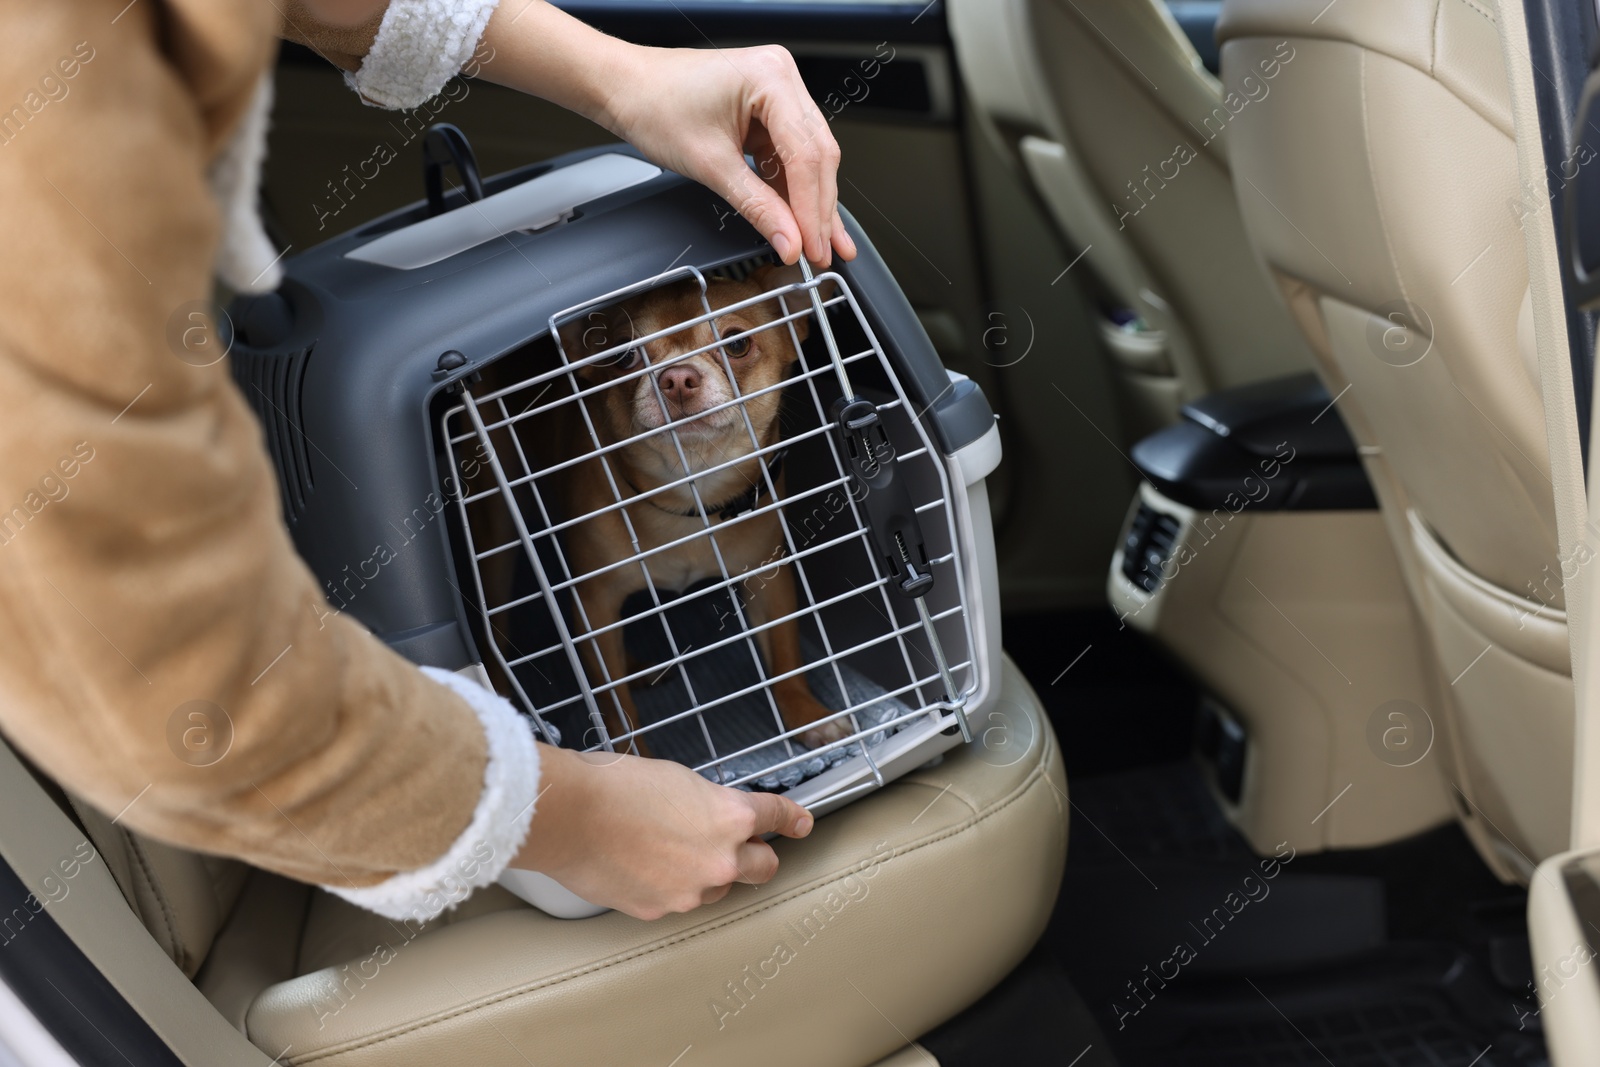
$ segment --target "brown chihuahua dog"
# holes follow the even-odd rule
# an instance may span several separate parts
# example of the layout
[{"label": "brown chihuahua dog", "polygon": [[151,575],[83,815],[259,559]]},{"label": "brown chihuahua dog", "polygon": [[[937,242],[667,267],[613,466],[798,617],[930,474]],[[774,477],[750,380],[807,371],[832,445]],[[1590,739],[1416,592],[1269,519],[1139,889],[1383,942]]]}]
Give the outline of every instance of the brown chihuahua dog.
[{"label": "brown chihuahua dog", "polygon": [[[745,613],[753,629],[778,621],[753,634],[770,677],[794,674],[772,684],[771,691],[787,730],[800,729],[832,713],[812,696],[803,673],[794,578],[784,556],[784,536],[776,510],[728,524],[741,513],[772,503],[755,451],[778,442],[782,389],[768,389],[786,380],[798,356],[786,325],[758,329],[782,316],[777,298],[717,317],[722,345],[683,360],[677,356],[715,342],[708,322],[628,350],[605,365],[592,364],[576,372],[585,388],[614,380],[584,402],[602,446],[628,442],[605,456],[643,553],[700,532],[684,544],[650,555],[645,563],[657,587],[680,590],[721,574],[711,541],[713,534],[730,577],[744,576]],[[613,510],[574,525],[565,536],[567,558],[590,633],[611,628],[580,645],[592,686],[631,674],[619,622],[625,598],[647,586],[638,565],[613,566],[636,553],[620,510]],[[643,294],[561,328],[562,346],[573,361],[704,315],[698,284],[687,281]],[[568,517],[591,514],[616,503],[601,457],[569,467],[559,491]],[[743,281],[715,280],[707,284],[707,300],[716,311],[799,278],[796,270],[765,265]],[[641,727],[628,684],[599,699],[613,737]],[[592,445],[571,403],[564,406],[573,422],[563,433],[569,459],[588,453]],[[799,736],[811,748],[849,735],[849,721],[833,720]],[[744,456],[752,458],[693,479],[712,529],[707,532],[689,484],[651,494],[660,487]],[[775,452],[764,455],[779,498],[785,494],[782,470],[774,468]],[[803,293],[787,298],[791,311],[805,306],[810,297]],[[801,341],[808,335],[808,317],[792,322]],[[648,755],[648,747],[636,735],[633,749]],[[635,439],[670,423],[674,429]]]}]

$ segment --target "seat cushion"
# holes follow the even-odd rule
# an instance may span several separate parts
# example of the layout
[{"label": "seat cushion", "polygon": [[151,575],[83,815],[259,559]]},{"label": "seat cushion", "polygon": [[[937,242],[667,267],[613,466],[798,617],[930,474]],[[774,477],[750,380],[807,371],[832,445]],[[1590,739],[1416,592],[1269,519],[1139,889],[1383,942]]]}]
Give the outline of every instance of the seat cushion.
[{"label": "seat cushion", "polygon": [[256,1045],[288,1062],[401,1067],[470,1061],[479,1065],[672,1063],[692,1046],[694,1065],[867,1064],[887,1055],[981,997],[1025,955],[1044,928],[1057,894],[1065,855],[1068,807],[1058,746],[1032,689],[1007,659],[996,704],[973,724],[979,740],[820,821],[810,839],[778,842],[781,870],[765,887],[738,886],[720,903],[648,924],[616,912],[578,921],[555,920],[499,890],[483,891],[446,918],[422,929],[390,922],[322,893],[313,902],[300,949],[300,976],[265,989],[247,1013],[247,1032]]}]

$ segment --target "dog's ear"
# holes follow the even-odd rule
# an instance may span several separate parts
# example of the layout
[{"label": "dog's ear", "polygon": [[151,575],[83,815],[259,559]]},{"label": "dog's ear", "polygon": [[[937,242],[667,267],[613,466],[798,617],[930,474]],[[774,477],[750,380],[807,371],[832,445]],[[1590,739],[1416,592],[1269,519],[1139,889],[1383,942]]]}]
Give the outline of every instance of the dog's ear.
[{"label": "dog's ear", "polygon": [[769,291],[787,285],[799,283],[803,278],[798,265],[786,265],[779,262],[761,264],[751,272],[750,279],[763,291]]},{"label": "dog's ear", "polygon": [[[750,279],[763,293],[802,282],[803,278],[798,265],[785,265],[780,262],[763,264],[751,272]],[[810,297],[805,291],[785,295],[784,300],[789,314],[810,308]],[[812,315],[808,314],[792,320],[798,341],[803,342],[809,337]],[[839,288],[831,281],[825,281],[817,287],[818,296],[825,302],[837,294]],[[773,300],[773,311],[779,311]]]}]

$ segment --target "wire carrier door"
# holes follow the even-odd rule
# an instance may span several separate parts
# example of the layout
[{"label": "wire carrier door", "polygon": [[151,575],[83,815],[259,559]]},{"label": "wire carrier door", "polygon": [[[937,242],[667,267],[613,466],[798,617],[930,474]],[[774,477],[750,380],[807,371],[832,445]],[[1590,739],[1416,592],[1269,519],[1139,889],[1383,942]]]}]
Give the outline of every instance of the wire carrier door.
[{"label": "wire carrier door", "polygon": [[[979,686],[964,558],[950,470],[843,277],[811,275],[729,302],[718,287],[727,278],[690,267],[667,272],[552,316],[549,351],[542,361],[520,351],[498,360],[499,379],[463,382],[441,420],[449,468],[461,475],[456,533],[487,666],[496,688],[521,703],[548,741],[591,750],[634,751],[681,761],[711,780],[739,788],[783,791],[817,811],[834,808],[970,738],[965,709]],[[616,328],[616,309],[644,294],[670,289],[689,294],[699,314],[651,332]],[[726,398],[688,417],[669,418],[669,397],[690,364],[725,376]],[[736,362],[770,331],[797,354],[786,375],[743,389]],[[660,424],[617,433],[611,389],[660,405]],[[583,583],[637,586],[617,618],[594,618]],[[802,726],[787,723],[781,707],[800,679],[826,714]],[[630,479],[630,456],[664,457],[671,472],[643,489]],[[792,583],[792,610],[762,618],[766,582]],[[785,670],[773,650],[785,633],[798,640],[799,662]],[[709,456],[695,419],[731,426]],[[751,542],[770,530],[771,550],[751,564]],[[684,587],[684,558],[699,560],[694,580]],[[594,322],[611,329],[595,352]],[[730,317],[746,324],[736,336],[723,334]],[[570,514],[575,498],[591,501],[585,511]]]}]

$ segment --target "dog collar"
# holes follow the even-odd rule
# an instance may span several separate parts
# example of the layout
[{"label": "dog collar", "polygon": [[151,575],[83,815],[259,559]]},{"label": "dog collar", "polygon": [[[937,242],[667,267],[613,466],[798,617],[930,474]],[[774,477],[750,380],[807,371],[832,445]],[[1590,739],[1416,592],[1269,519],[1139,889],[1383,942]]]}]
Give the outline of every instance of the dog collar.
[{"label": "dog collar", "polygon": [[[760,479],[733,498],[719,505],[706,505],[707,516],[714,515],[721,521],[725,522],[755,510],[766,491],[766,480]],[[780,449],[766,458],[766,469],[771,479],[775,482],[781,471],[787,449]],[[643,502],[669,514],[681,517],[699,517],[699,508],[682,511],[662,506],[653,499],[648,499]],[[636,495],[642,495],[642,491],[624,476],[624,480]]]}]

